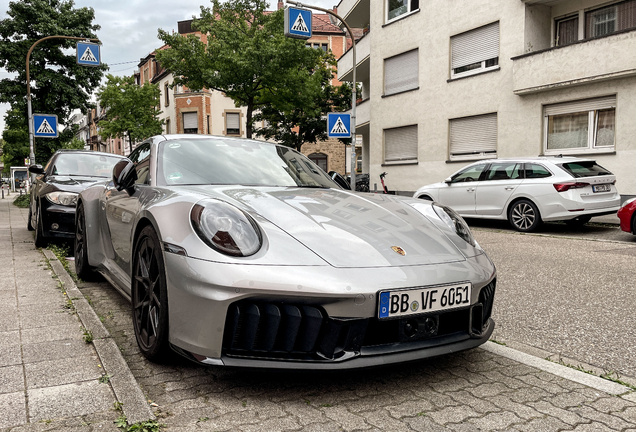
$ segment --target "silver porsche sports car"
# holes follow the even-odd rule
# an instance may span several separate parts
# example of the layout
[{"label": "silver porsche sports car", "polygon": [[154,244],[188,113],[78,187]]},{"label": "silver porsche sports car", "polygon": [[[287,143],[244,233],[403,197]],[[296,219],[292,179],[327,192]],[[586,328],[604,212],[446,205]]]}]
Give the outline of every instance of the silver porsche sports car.
[{"label": "silver porsche sports car", "polygon": [[468,349],[486,342],[495,327],[491,315],[496,283],[496,268],[473,237],[465,222],[451,208],[412,198],[344,190],[305,156],[287,147],[253,140],[198,135],[169,135],[150,138],[114,167],[112,181],[93,185],[79,194],[76,216],[75,261],[78,276],[85,277],[97,270],[131,301],[135,334],[142,353],[153,362],[164,359],[171,349],[200,364],[295,369],[345,369],[410,361]]}]

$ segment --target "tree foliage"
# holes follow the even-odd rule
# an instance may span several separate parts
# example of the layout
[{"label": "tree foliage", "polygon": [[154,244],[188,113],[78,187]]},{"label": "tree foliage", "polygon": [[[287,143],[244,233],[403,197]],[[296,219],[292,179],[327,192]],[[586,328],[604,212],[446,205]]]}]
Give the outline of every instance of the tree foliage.
[{"label": "tree foliage", "polygon": [[[73,0],[21,0],[9,2],[8,17],[0,21],[0,66],[16,76],[0,80],[0,101],[11,104],[10,116],[22,117],[22,121],[13,121],[5,133],[13,136],[5,139],[5,146],[23,145],[23,141],[15,139],[17,135],[28,134],[26,96],[26,59],[28,51],[35,42],[47,36],[59,35],[88,38],[96,38],[96,31],[100,29],[99,25],[93,24],[94,11],[91,7],[75,8]],[[98,85],[107,66],[89,67],[77,65],[74,47],[77,40],[52,39],[39,43],[31,54],[29,62],[33,113],[57,114],[60,130],[66,124],[72,112],[77,109],[85,111],[90,107],[89,96]],[[66,128],[57,139],[36,139],[36,160],[43,162],[66,142],[71,141],[72,129]],[[19,148],[10,149],[9,153],[19,152]]]},{"label": "tree foliage", "polygon": [[[159,63],[175,75],[175,82],[194,90],[206,88],[220,91],[232,99],[237,107],[246,106],[247,137],[251,139],[254,111],[271,106],[279,112],[288,112],[305,107],[320,94],[326,59],[321,50],[306,48],[304,42],[284,36],[284,11],[267,12],[267,3],[262,0],[230,0],[226,2],[212,0],[213,8],[201,7],[201,17],[193,22],[193,27],[207,37],[207,44],[193,35],[183,36],[159,30],[159,38],[171,48],[158,51],[156,57]],[[307,112],[318,113],[310,108]]]},{"label": "tree foliage", "polygon": [[[2,135],[3,141],[3,153],[2,157],[4,165],[3,173],[8,176],[11,166],[23,166],[25,158],[29,157],[30,152],[28,136],[28,131],[26,117],[20,112],[10,109],[5,116],[5,128]],[[36,154],[36,162],[38,159],[38,154]]]},{"label": "tree foliage", "polygon": [[102,107],[106,109],[106,118],[99,121],[100,135],[105,139],[112,137],[123,138],[127,136],[132,144],[142,140],[150,136],[162,133],[162,127],[163,121],[158,118],[160,112],[158,108],[160,101],[160,92],[158,84],[146,83],[142,86],[135,85],[134,77],[118,77],[108,74],[106,83],[98,92],[98,98]]}]

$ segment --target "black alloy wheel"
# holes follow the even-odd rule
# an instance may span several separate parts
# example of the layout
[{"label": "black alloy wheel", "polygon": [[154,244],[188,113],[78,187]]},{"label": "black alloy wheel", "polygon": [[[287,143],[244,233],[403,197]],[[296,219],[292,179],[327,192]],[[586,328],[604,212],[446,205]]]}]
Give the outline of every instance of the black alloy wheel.
[{"label": "black alloy wheel", "polygon": [[86,233],[86,222],[84,209],[82,203],[77,206],[76,227],[74,242],[74,254],[75,270],[78,277],[85,280],[91,280],[94,275],[93,269],[91,267],[88,262],[87,240]]},{"label": "black alloy wheel", "polygon": [[573,227],[580,227],[584,225],[590,221],[591,220],[591,216],[579,216],[579,217],[565,221],[566,224]]},{"label": "black alloy wheel", "polygon": [[42,212],[40,206],[38,206],[36,212],[35,240],[34,240],[36,248],[42,248],[46,247],[48,243],[43,234],[43,229]]},{"label": "black alloy wheel", "polygon": [[512,207],[509,210],[508,215],[508,219],[511,224],[517,231],[524,232],[533,232],[541,223],[541,218],[538,209],[534,203],[528,200],[523,199],[514,203]]},{"label": "black alloy wheel", "polygon": [[169,350],[168,335],[168,305],[166,281],[161,244],[155,231],[150,225],[142,229],[136,242],[133,258],[133,268],[131,293],[132,299],[134,330],[138,345],[143,355],[149,360],[155,362],[168,359]]},{"label": "black alloy wheel", "polygon": [[631,228],[632,234],[636,235],[636,212],[635,212],[632,217],[631,224]]}]

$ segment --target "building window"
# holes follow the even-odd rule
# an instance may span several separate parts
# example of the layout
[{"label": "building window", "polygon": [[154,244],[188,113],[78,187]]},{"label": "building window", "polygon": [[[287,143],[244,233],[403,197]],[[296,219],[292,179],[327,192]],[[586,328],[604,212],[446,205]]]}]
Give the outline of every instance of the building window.
[{"label": "building window", "polygon": [[310,48],[321,49],[322,49],[323,52],[328,52],[329,46],[328,48],[328,43],[306,43],[305,46]]},{"label": "building window", "polygon": [[614,151],[616,117],[615,116],[616,96],[597,98],[545,106],[544,111],[545,136],[544,141],[544,150],[546,154],[558,154],[577,153],[591,151]]},{"label": "building window", "polygon": [[498,69],[499,45],[499,21],[452,37],[451,38],[451,78],[456,78],[480,73],[491,70]]},{"label": "building window", "polygon": [[185,134],[198,134],[198,119],[197,112],[187,112],[183,114],[183,124]]},{"label": "building window", "polygon": [[579,21],[578,16],[564,18],[562,19],[556,20],[555,37],[555,46],[562,46],[573,43],[578,41],[578,33]]},{"label": "building window", "polygon": [[240,135],[240,113],[235,113],[227,112],[225,113],[226,123],[226,135]]},{"label": "building window", "polygon": [[419,9],[419,0],[387,0],[387,6],[386,8],[387,12],[386,21],[387,23],[399,17],[404,15],[415,11]]},{"label": "building window", "polygon": [[450,160],[458,160],[488,158],[497,156],[497,113],[492,113],[488,114],[459,118],[450,120],[450,131],[449,156]]},{"label": "building window", "polygon": [[607,35],[618,31],[636,28],[636,0],[628,0],[586,12],[585,16],[586,24],[585,29],[586,33],[585,38],[591,38]]},{"label": "building window", "polygon": [[418,87],[419,65],[419,50],[415,49],[392,57],[384,60],[384,94],[385,96],[419,88]]},{"label": "building window", "polygon": [[170,119],[166,119],[166,134],[171,134]]},{"label": "building window", "polygon": [[310,160],[320,167],[323,171],[328,172],[327,155],[322,153],[313,153],[308,156]]},{"label": "building window", "polygon": [[167,81],[164,85],[165,107],[170,105],[169,88],[169,84]]},{"label": "building window", "polygon": [[388,129],[384,129],[384,159],[385,163],[400,163],[417,162],[418,144],[418,129],[417,125],[408,126]]}]

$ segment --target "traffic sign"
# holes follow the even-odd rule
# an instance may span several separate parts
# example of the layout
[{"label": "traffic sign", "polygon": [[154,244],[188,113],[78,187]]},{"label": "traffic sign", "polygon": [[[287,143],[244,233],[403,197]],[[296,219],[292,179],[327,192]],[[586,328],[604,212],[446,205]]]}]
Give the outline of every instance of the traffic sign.
[{"label": "traffic sign", "polygon": [[351,114],[347,113],[328,113],[327,118],[327,133],[329,138],[351,138]]},{"label": "traffic sign", "polygon": [[312,37],[312,13],[310,10],[292,7],[287,7],[284,12],[284,20],[285,36],[301,39],[308,39]]},{"label": "traffic sign", "polygon": [[98,66],[101,64],[100,59],[100,46],[97,44],[85,42],[77,42],[76,49],[77,63],[81,65],[88,66]]},{"label": "traffic sign", "polygon": [[45,114],[33,114],[34,137],[55,138],[59,137],[58,136],[58,122],[57,115]]}]

